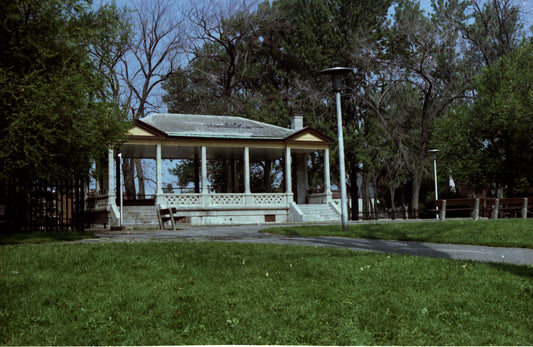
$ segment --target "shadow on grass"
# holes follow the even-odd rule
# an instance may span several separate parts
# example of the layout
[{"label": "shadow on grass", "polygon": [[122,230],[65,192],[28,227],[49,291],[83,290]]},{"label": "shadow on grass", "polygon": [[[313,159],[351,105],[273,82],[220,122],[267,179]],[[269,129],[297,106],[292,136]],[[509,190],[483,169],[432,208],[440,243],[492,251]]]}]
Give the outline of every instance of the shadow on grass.
[{"label": "shadow on grass", "polygon": [[0,245],[27,244],[35,244],[66,241],[75,241],[89,238],[93,238],[97,237],[93,233],[89,232],[66,231],[66,232],[44,232],[30,232],[8,233],[0,233]]},{"label": "shadow on grass", "polygon": [[[533,281],[533,266],[517,265],[513,264],[501,263],[490,263],[492,267],[493,267],[501,271],[507,272],[512,274],[516,276],[523,277],[532,281]],[[531,295],[533,295],[533,287],[529,290]]]},{"label": "shadow on grass", "polygon": [[355,250],[379,252],[379,253],[404,254],[416,256],[420,256],[444,258],[450,259],[451,258],[449,254],[436,250],[421,242],[409,241],[411,242],[404,243],[402,239],[409,240],[408,236],[397,230],[397,236],[400,241],[384,240],[377,238],[352,238],[330,237],[305,237],[305,239],[318,245],[337,248],[345,248]]}]

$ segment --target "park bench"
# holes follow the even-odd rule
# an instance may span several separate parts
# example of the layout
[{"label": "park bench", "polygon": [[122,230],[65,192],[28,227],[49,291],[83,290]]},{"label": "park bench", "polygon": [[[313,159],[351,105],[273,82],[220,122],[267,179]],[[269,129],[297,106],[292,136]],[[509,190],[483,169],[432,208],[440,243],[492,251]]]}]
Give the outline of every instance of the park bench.
[{"label": "park bench", "polygon": [[176,230],[176,223],[182,223],[187,221],[187,216],[177,215],[177,208],[175,207],[168,208],[163,205],[159,205],[157,212],[159,224],[161,229],[164,230],[165,228],[165,223],[170,222],[172,230]]},{"label": "park bench", "polygon": [[458,199],[450,199],[434,200],[435,208],[430,210],[431,211],[438,213],[440,221],[445,221],[447,212],[456,211],[472,211],[472,216],[475,221],[479,218],[479,213],[480,199],[466,198],[462,198]]},{"label": "park bench", "polygon": [[533,198],[504,198],[500,199],[490,198],[480,199],[465,198],[461,199],[435,200],[435,209],[429,210],[439,214],[440,221],[444,221],[446,217],[446,212],[455,211],[472,211],[472,216],[475,221],[479,218],[480,207],[492,219],[497,219],[502,216],[507,217],[511,216],[516,217],[519,213],[522,218],[527,218],[529,211],[533,209]]},{"label": "park bench", "polygon": [[105,230],[109,221],[109,212],[106,210],[95,210],[93,211],[86,211],[84,216],[84,220],[86,228],[88,228],[93,224],[102,224]]},{"label": "park bench", "polygon": [[517,217],[518,214],[520,214],[522,218],[527,218],[529,211],[533,209],[533,198],[525,198],[521,197],[519,198],[504,198],[498,199],[490,198],[486,198],[485,201],[486,206],[485,209],[488,212],[492,219],[497,219],[501,217]]},{"label": "park bench", "polygon": [[0,230],[3,230],[4,223],[7,223],[5,209],[6,211],[6,206],[4,205],[0,205]]}]

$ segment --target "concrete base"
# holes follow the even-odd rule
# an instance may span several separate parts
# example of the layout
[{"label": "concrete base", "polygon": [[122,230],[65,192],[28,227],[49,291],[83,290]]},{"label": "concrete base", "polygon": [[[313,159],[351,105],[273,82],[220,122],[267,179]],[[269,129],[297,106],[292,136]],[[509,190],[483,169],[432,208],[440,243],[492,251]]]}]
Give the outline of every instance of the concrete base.
[{"label": "concrete base", "polygon": [[[197,209],[178,209],[177,216],[187,217],[183,219],[190,225],[196,226],[219,225],[252,224],[269,224],[284,223],[288,222],[288,209],[281,209],[213,209],[209,210]],[[158,228],[157,210],[156,206],[129,206],[124,208],[124,225],[129,228]]]}]

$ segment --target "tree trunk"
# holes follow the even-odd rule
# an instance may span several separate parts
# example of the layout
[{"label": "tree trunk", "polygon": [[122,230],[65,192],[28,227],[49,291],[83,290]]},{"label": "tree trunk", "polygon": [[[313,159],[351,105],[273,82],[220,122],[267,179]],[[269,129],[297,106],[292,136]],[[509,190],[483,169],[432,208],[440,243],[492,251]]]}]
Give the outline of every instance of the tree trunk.
[{"label": "tree trunk", "polygon": [[370,219],[371,206],[371,200],[369,187],[369,183],[368,174],[365,169],[363,169],[362,176],[362,192],[363,214],[363,218],[366,220]]},{"label": "tree trunk", "polygon": [[264,191],[267,193],[271,192],[271,177],[272,161],[270,160],[266,160],[264,166],[264,182],[263,180],[264,187]]},{"label": "tree trunk", "polygon": [[134,159],[135,170],[136,170],[138,182],[138,198],[140,199],[144,199],[145,197],[145,180],[143,172],[142,164],[140,159]]},{"label": "tree trunk", "polygon": [[414,174],[412,178],[412,190],[411,213],[410,218],[414,219],[418,218],[419,210],[419,195],[421,184],[422,179],[422,175],[419,171],[418,173]]},{"label": "tree trunk", "polygon": [[395,191],[396,189],[394,185],[393,186],[389,186],[389,190],[391,203],[391,218],[394,219],[395,219],[395,213],[396,209],[395,202]]},{"label": "tree trunk", "polygon": [[358,172],[355,170],[351,170],[350,181],[350,194],[352,203],[351,206],[351,210],[352,220],[359,220],[359,201],[358,203],[359,189],[357,182]]},{"label": "tree trunk", "polygon": [[[124,158],[122,166],[122,170],[124,179],[123,185],[124,184],[126,196],[127,199],[135,199],[136,193],[135,183],[134,178],[135,178],[134,173],[134,166],[133,159],[129,158]],[[120,192],[120,189],[117,189],[117,192]]]}]

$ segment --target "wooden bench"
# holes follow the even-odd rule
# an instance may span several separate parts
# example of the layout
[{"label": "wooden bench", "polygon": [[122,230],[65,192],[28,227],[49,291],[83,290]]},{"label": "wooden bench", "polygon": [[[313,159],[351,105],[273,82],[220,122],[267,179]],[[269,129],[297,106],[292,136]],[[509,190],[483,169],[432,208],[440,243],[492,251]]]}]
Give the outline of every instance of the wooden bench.
[{"label": "wooden bench", "polygon": [[489,212],[492,219],[497,219],[501,216],[508,216],[512,215],[516,216],[519,212],[522,218],[527,218],[529,210],[533,210],[533,198],[503,198],[499,199],[489,198],[485,199],[486,205],[487,205],[486,210]]},{"label": "wooden bench", "polygon": [[160,206],[157,210],[158,219],[161,230],[165,230],[165,223],[170,222],[172,230],[176,230],[176,223],[185,222],[188,218],[185,216],[177,215],[177,208],[174,207],[168,208],[164,206]]},{"label": "wooden bench", "polygon": [[91,224],[102,224],[105,230],[106,227],[109,222],[109,212],[106,210],[95,210],[93,211],[86,211],[84,216],[84,220],[86,228],[89,228]]},{"label": "wooden bench", "polygon": [[445,221],[446,217],[446,212],[455,211],[472,211],[473,220],[477,220],[479,217],[479,213],[480,199],[466,198],[462,198],[460,199],[448,199],[436,200],[434,201],[435,209],[429,210],[438,213],[440,221]]}]

